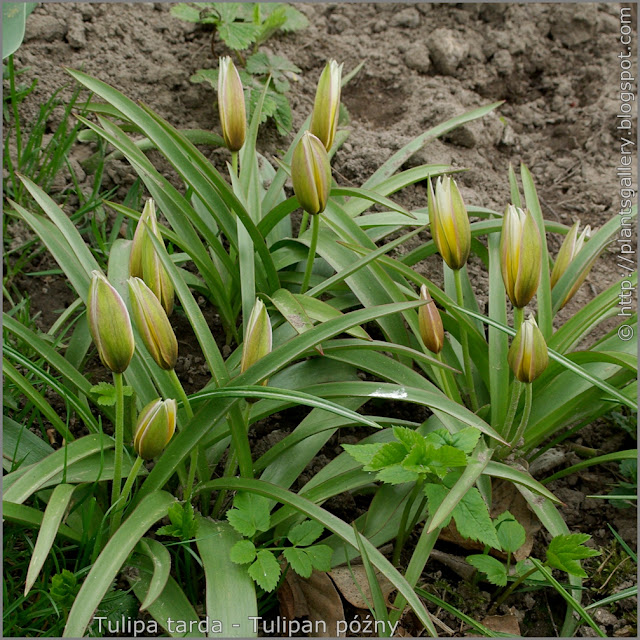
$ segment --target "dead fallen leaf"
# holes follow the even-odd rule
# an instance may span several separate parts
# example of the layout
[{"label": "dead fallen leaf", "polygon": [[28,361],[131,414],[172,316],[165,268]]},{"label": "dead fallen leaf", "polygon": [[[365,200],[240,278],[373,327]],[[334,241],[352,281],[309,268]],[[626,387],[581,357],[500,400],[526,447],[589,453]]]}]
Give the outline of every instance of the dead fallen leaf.
[{"label": "dead fallen leaf", "polygon": [[317,621],[322,621],[326,623],[326,632],[311,633],[311,637],[337,637],[337,622],[345,619],[344,611],[341,598],[332,581],[325,572],[314,571],[308,580],[301,577],[289,569],[278,592],[278,597],[282,617],[290,620],[306,616],[315,630]]},{"label": "dead fallen leaf", "polygon": [[519,624],[516,616],[512,614],[508,614],[506,615],[500,615],[488,616],[480,621],[484,626],[493,631],[502,633],[506,633],[517,636],[521,635]]},{"label": "dead fallen leaf", "polygon": [[[361,609],[368,609],[373,603],[371,592],[368,581],[364,565],[353,565],[352,563],[351,567],[345,566],[337,567],[328,573],[344,598],[355,607]],[[375,574],[382,591],[383,596],[386,602],[388,597],[395,589],[392,583],[381,573],[376,570]]]},{"label": "dead fallen leaf", "polygon": [[430,554],[430,558],[438,561],[454,571],[456,573],[465,580],[470,580],[476,571],[474,567],[468,563],[464,557],[443,552],[436,549],[433,549]]}]

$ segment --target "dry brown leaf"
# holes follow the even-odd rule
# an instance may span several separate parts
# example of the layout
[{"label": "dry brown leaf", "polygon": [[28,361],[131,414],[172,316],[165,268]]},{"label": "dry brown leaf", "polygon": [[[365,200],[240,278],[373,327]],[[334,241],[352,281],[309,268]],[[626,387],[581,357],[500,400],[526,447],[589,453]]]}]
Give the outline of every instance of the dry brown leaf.
[{"label": "dry brown leaf", "polygon": [[506,615],[500,615],[488,616],[480,621],[484,626],[493,631],[501,633],[506,633],[517,636],[521,635],[519,624],[516,616],[512,614],[508,614]]},{"label": "dry brown leaf", "polygon": [[345,619],[344,611],[341,598],[334,584],[325,572],[314,571],[308,579],[302,578],[292,571],[288,571],[278,593],[282,617],[290,620],[306,616],[313,625],[314,629],[318,628],[315,623],[323,621],[326,625],[326,632],[311,633],[311,637],[337,637],[337,622]]},{"label": "dry brown leaf", "polygon": [[[351,565],[351,567],[345,566],[338,567],[329,572],[329,575],[344,598],[355,607],[361,609],[368,609],[373,603],[371,592],[368,581],[364,565]],[[388,597],[395,589],[393,585],[381,572],[374,571],[386,602]]]}]

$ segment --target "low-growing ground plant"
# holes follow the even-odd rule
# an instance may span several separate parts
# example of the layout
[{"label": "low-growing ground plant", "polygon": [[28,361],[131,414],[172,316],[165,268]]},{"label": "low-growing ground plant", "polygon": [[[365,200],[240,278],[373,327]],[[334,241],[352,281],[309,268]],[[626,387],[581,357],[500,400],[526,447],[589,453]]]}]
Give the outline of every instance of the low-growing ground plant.
[{"label": "low-growing ground plant", "polygon": [[[105,83],[73,69],[69,75],[93,94],[92,116],[78,115],[78,121],[130,163],[151,196],[140,210],[112,200],[104,204],[129,221],[129,239],[113,239],[106,264],[98,260],[70,217],[32,178],[17,176],[35,204],[8,199],[11,212],[31,228],[55,258],[78,297],[49,340],[5,313],[5,379],[12,397],[23,397],[57,432],[65,445],[54,451],[8,411],[4,443],[4,520],[35,532],[20,607],[33,589],[48,594],[67,637],[80,636],[114,611],[127,611],[134,599],[123,587],[122,577],[158,632],[248,637],[257,634],[249,618],[263,613],[289,570],[303,579],[360,556],[367,572],[375,618],[394,628],[408,605],[428,635],[438,635],[418,583],[440,533],[453,521],[460,535],[488,547],[469,561],[486,578],[507,588],[497,597],[507,601],[514,589],[537,576],[568,602],[562,635],[571,636],[579,619],[592,620],[581,604],[582,559],[595,555],[583,535],[571,533],[557,508],[559,498],[527,471],[527,463],[615,406],[637,411],[635,344],[619,340],[614,328],[588,347],[579,348],[598,325],[616,314],[618,286],[605,290],[562,325],[557,314],[587,276],[591,266],[619,228],[617,217],[590,235],[544,219],[529,170],[508,171],[511,199],[503,213],[464,203],[448,165],[422,165],[402,171],[403,164],[428,141],[498,109],[498,102],[452,118],[421,134],[389,158],[359,187],[343,187],[332,176],[330,161],[347,137],[338,127],[341,88],[353,75],[331,60],[320,76],[314,109],[275,167],[260,161],[256,145],[271,82],[268,78],[247,120],[242,78],[230,58],[221,58],[217,79],[222,138],[229,152],[226,169],[219,172],[182,131]],[[524,499],[551,537],[544,562],[532,557],[518,568],[510,556],[521,546],[522,527],[509,512],[491,514],[493,480],[506,480]],[[174,332],[178,316],[190,325],[207,368],[207,381],[189,394],[175,368],[183,345]],[[305,408],[290,433],[259,456],[251,445],[256,424],[292,407]],[[368,432],[303,484],[300,476],[339,428]],[[366,514],[348,523],[322,505],[336,495],[367,489],[373,496]],[[373,414],[374,401],[417,404],[428,418],[407,421]],[[488,271],[488,311],[483,315],[466,262],[474,254]],[[389,196],[417,182],[426,185],[426,207],[408,211]],[[169,181],[145,154],[139,140],[147,139],[175,171],[180,183]],[[427,258],[443,266],[444,286],[439,287],[412,267]],[[393,251],[428,228],[433,239],[402,255]],[[567,235],[555,262],[548,254],[547,233]],[[397,592],[388,607],[375,580],[376,569]],[[202,310],[214,307],[223,329],[214,332]],[[632,459],[637,452],[620,450],[603,461]],[[200,611],[221,628],[202,630]],[[56,396],[57,411],[43,395],[43,384]],[[488,554],[489,548],[507,553],[505,564]],[[567,589],[553,575],[554,568],[568,575]],[[378,549],[393,540],[391,561]],[[297,234],[291,220],[302,209]]]},{"label": "low-growing ground plant", "polygon": [[[286,95],[290,89],[292,80],[297,80],[300,69],[285,57],[261,51],[259,47],[277,33],[286,33],[300,30],[309,26],[306,17],[291,5],[280,3],[183,3],[172,5],[171,12],[176,18],[201,25],[212,25],[211,52],[216,56],[216,37],[234,52],[241,67],[240,74],[246,94],[249,118],[253,113],[258,103],[262,99],[261,122],[272,117],[280,134],[285,135],[291,133],[292,121],[291,109]],[[215,89],[218,85],[218,69],[200,69],[190,78],[193,83],[209,82]]]}]

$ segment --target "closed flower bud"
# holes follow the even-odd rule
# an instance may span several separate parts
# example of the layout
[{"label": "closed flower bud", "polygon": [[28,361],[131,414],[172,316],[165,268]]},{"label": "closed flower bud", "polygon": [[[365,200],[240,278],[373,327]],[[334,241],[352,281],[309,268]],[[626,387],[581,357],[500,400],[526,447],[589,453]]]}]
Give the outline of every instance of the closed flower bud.
[{"label": "closed flower bud", "polygon": [[513,305],[517,308],[524,308],[530,301],[536,293],[540,279],[541,265],[541,240],[539,230],[533,217],[528,210],[524,211],[510,204],[504,213],[500,244],[502,276],[506,291]]},{"label": "closed flower bud", "polygon": [[331,170],[328,156],[325,148],[321,141],[314,135],[307,131],[303,134],[294,151],[291,168],[291,175],[295,194],[302,208],[311,215],[315,215],[324,211],[328,200],[331,182]]},{"label": "closed flower bud", "polygon": [[150,460],[158,456],[170,441],[175,431],[177,406],[175,399],[168,399],[164,401],[157,399],[145,406],[138,417],[134,438],[134,447],[136,454],[145,460]]},{"label": "closed flower bud", "polygon": [[[264,303],[259,299],[257,299],[250,316],[246,330],[241,361],[241,373],[243,373],[266,355],[272,351],[272,330],[270,320]],[[261,383],[266,386],[266,380]]]},{"label": "closed flower bud", "polygon": [[471,236],[470,226],[467,211],[455,181],[448,176],[438,178],[436,185],[435,193],[430,180],[428,188],[428,205],[431,234],[440,254],[448,266],[454,270],[460,270],[466,263],[470,252]]},{"label": "closed flower bud", "polygon": [[444,343],[444,333],[442,321],[440,314],[425,285],[422,285],[420,291],[420,299],[427,303],[418,308],[419,330],[423,341],[426,347],[432,352],[437,354],[442,350]]},{"label": "closed flower bud", "polygon": [[114,287],[110,284],[105,276],[97,271],[93,271],[88,294],[88,318],[90,331],[97,348],[100,359],[107,368],[116,373],[121,373],[126,370],[134,353],[135,345],[131,322],[125,303]]},{"label": "closed flower bud", "polygon": [[230,151],[237,152],[243,146],[246,133],[246,117],[244,95],[241,80],[236,68],[230,57],[226,56],[219,59],[218,89],[218,105],[222,131],[225,144]]},{"label": "closed flower bud", "polygon": [[174,369],[177,359],[178,348],[176,338],[166,313],[153,291],[139,278],[129,278],[128,282],[129,286],[131,307],[136,326],[147,349],[154,360],[162,369],[169,370]]},{"label": "closed flower bud", "polygon": [[508,362],[516,378],[523,383],[530,383],[538,377],[546,368],[548,364],[548,349],[545,340],[532,315],[522,323],[512,343],[508,353]]},{"label": "closed flower bud", "polygon": [[152,233],[162,242],[158,228],[154,201],[148,198],[136,228],[131,250],[129,266],[130,276],[142,278],[155,294],[160,301],[167,314],[170,315],[173,309],[174,299],[174,287],[162,263],[148,234]]},{"label": "closed flower bud", "polygon": [[319,79],[309,130],[322,142],[326,150],[329,151],[333,143],[338,124],[341,87],[342,64],[338,64],[335,60],[330,60],[325,67]]},{"label": "closed flower bud", "polygon": [[136,228],[132,242],[129,263],[129,276],[134,277],[143,278],[143,251],[144,239],[147,234],[147,223],[158,238],[157,228],[157,222],[155,206],[153,199],[149,198],[146,202]]},{"label": "closed flower bud", "polygon": [[[553,288],[583,247],[585,242],[590,236],[591,229],[588,224],[578,237],[579,226],[579,222],[576,222],[567,234],[558,254],[551,274],[550,285]],[[589,262],[575,280],[574,283],[562,303],[562,307],[571,299],[588,275],[595,260]]]}]

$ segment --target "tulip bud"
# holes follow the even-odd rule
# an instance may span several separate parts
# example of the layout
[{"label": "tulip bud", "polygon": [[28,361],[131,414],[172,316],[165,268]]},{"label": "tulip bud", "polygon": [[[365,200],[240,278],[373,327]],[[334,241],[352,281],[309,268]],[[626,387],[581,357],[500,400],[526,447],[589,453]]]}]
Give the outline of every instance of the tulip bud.
[{"label": "tulip bud", "polygon": [[335,60],[330,60],[325,67],[319,79],[309,130],[322,142],[326,150],[329,151],[333,143],[338,124],[341,87],[342,64],[338,64]]},{"label": "tulip bud", "polygon": [[129,263],[129,276],[134,277],[143,278],[143,251],[144,239],[147,233],[147,222],[155,235],[160,237],[157,231],[157,223],[155,205],[153,199],[149,198],[146,202],[136,227],[131,247]]},{"label": "tulip bud", "polygon": [[542,258],[540,233],[531,213],[509,204],[504,215],[500,243],[502,276],[506,291],[513,305],[517,308],[523,308],[528,304],[535,294],[539,285]]},{"label": "tulip bud", "polygon": [[[249,319],[246,330],[241,361],[241,373],[243,373],[272,350],[272,330],[270,320],[265,306],[261,299],[257,299]],[[266,385],[266,380],[261,384]]]},{"label": "tulip bud", "polygon": [[[567,234],[558,254],[551,274],[550,285],[553,288],[583,247],[586,240],[590,237],[591,229],[588,224],[578,237],[579,226],[579,222],[576,222]],[[594,258],[578,276],[575,280],[573,285],[560,306],[564,306],[571,299],[588,275],[595,260]]]},{"label": "tulip bud", "polygon": [[532,314],[528,319],[522,323],[512,343],[508,353],[508,362],[516,378],[523,383],[530,383],[538,377],[546,368],[548,364],[548,351],[546,342]]},{"label": "tulip bud", "polygon": [[135,453],[145,460],[150,460],[158,456],[170,441],[175,431],[177,406],[175,399],[168,399],[164,401],[158,398],[144,407],[138,418],[133,442]]},{"label": "tulip bud", "polygon": [[147,349],[154,360],[162,369],[169,370],[174,369],[177,359],[178,348],[176,338],[166,313],[153,291],[139,278],[129,278],[130,301],[136,326]]},{"label": "tulip bud", "polygon": [[218,89],[218,100],[219,112],[223,136],[225,144],[230,151],[237,152],[243,146],[246,133],[246,117],[244,96],[242,82],[235,66],[230,57],[226,56],[219,59]]},{"label": "tulip bud", "polygon": [[470,226],[467,211],[455,181],[448,176],[438,178],[434,192],[430,179],[428,189],[428,204],[431,234],[440,254],[448,266],[454,270],[459,270],[466,264],[470,251],[471,237]]},{"label": "tulip bud", "polygon": [[121,297],[104,275],[97,271],[93,271],[88,294],[88,313],[89,329],[97,348],[100,359],[105,366],[115,373],[123,373],[127,368],[133,355],[135,347],[134,338],[130,318],[125,304]]},{"label": "tulip bud", "polygon": [[331,170],[328,156],[325,148],[321,141],[314,135],[307,131],[303,134],[294,151],[291,166],[291,175],[295,194],[302,208],[311,215],[315,215],[324,211],[328,200],[331,182]]},{"label": "tulip bud", "polygon": [[170,278],[163,265],[149,236],[149,232],[154,234],[161,242],[161,236],[158,229],[154,200],[148,198],[136,228],[131,250],[129,266],[130,276],[142,278],[152,290],[161,303],[168,315],[172,313],[174,301],[174,288]]},{"label": "tulip bud", "polygon": [[423,341],[426,347],[432,352],[437,354],[442,350],[444,342],[444,333],[443,326],[440,314],[425,285],[422,285],[420,291],[420,299],[426,301],[427,303],[418,308],[419,330]]}]

